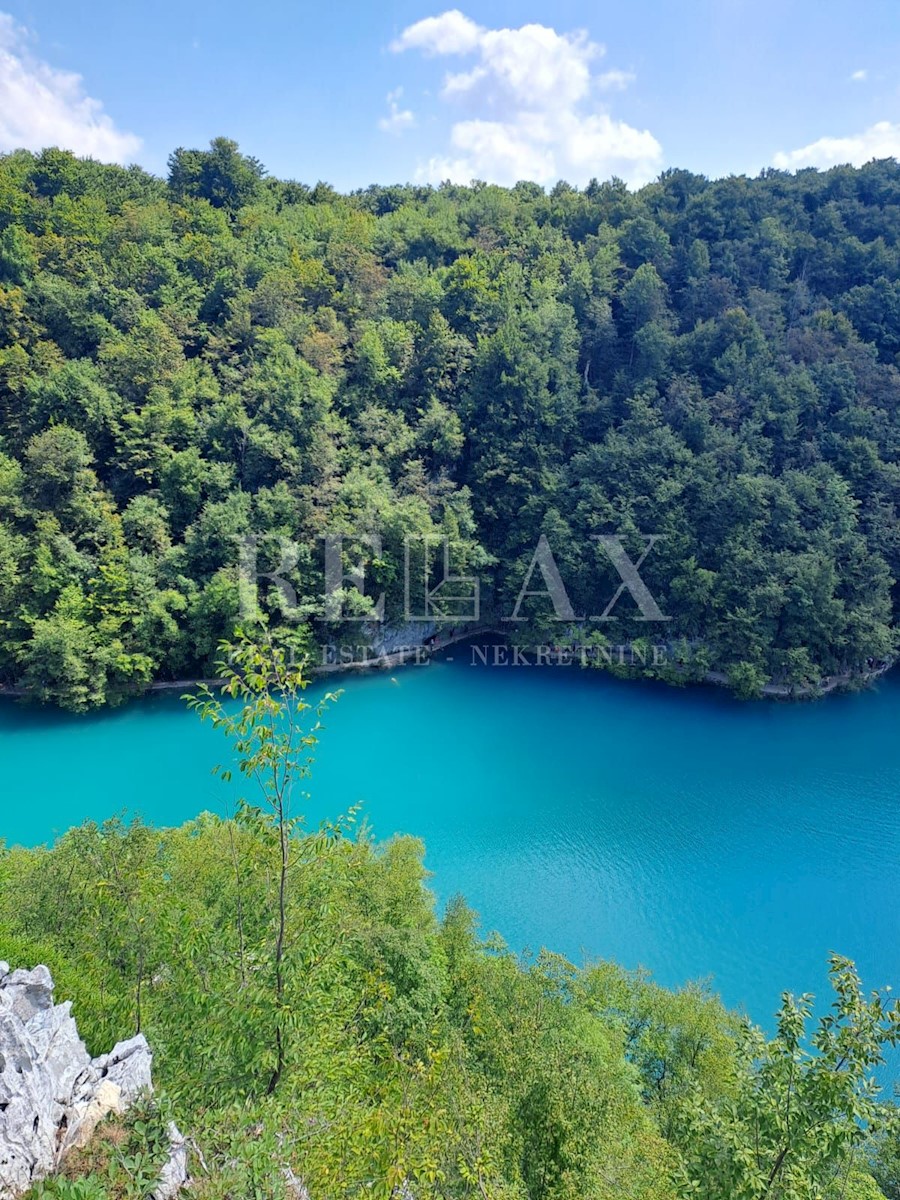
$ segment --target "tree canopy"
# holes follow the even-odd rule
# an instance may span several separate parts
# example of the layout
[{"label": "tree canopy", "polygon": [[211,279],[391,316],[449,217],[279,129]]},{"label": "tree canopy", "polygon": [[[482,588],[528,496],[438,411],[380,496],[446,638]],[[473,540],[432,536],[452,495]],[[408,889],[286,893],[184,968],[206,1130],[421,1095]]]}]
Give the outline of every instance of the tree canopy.
[{"label": "tree canopy", "polygon": [[[769,679],[802,684],[890,659],[897,643],[900,476],[900,167],[894,162],[714,180],[675,170],[633,194],[617,180],[575,187],[385,186],[350,194],[275,178],[221,137],[206,150],[175,150],[167,180],[49,150],[0,157],[0,683],[75,709],[116,701],[155,680],[209,674],[218,640],[232,636],[240,613],[239,541],[254,537],[261,571],[277,572],[287,541],[297,546],[283,572],[298,602],[287,612],[282,588],[263,582],[257,599],[271,629],[301,642],[325,626],[323,533],[342,533],[345,572],[363,561],[371,594],[385,593],[387,617],[403,618],[404,538],[448,539],[458,574],[479,574],[489,612],[510,615],[539,538],[546,535],[576,616],[602,614],[621,580],[597,537],[615,535],[635,561],[648,535],[658,537],[640,573],[669,621],[651,629],[627,594],[598,629],[607,642],[657,636],[749,693]],[[530,597],[523,611],[537,636],[553,630],[548,600]],[[343,611],[365,616],[374,603],[349,589]]]}]

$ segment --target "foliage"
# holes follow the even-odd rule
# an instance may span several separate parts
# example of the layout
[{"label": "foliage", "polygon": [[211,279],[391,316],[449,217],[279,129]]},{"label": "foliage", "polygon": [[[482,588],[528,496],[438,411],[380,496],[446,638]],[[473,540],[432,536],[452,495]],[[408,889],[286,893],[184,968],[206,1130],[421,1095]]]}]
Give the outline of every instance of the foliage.
[{"label": "foliage", "polygon": [[[374,187],[351,195],[274,179],[226,138],[203,150],[177,149],[166,181],[54,150],[0,158],[0,683],[75,710],[118,701],[154,680],[207,676],[240,621],[239,542],[253,537],[260,571],[282,576],[297,605],[273,579],[262,579],[255,601],[276,640],[298,631],[313,645],[351,630],[324,609],[324,531],[343,534],[342,571],[365,565],[369,598],[384,593],[388,618],[403,619],[404,538],[449,538],[455,573],[480,575],[487,619],[511,614],[540,534],[547,535],[575,615],[602,615],[621,580],[595,538],[615,533],[634,557],[648,534],[660,535],[641,572],[668,623],[649,628],[626,593],[601,628],[610,645],[662,639],[682,665],[655,673],[678,682],[714,670],[745,696],[771,681],[808,688],[830,675],[855,675],[891,658],[896,645],[900,420],[900,168],[893,162],[716,180],[673,170],[633,194],[617,181],[574,187]],[[527,620],[548,625],[549,600],[535,596],[522,607]],[[373,602],[345,587],[346,612],[371,616]],[[354,645],[372,636],[352,625]]]},{"label": "foliage", "polygon": [[[303,1181],[313,1196],[398,1196],[405,1182],[416,1197],[494,1197],[504,1200],[650,1200],[878,1197],[866,1164],[872,1153],[878,1179],[890,1178],[887,1139],[897,1137],[894,1113],[868,1081],[898,1029],[897,1009],[863,997],[850,964],[834,960],[835,1006],[808,1043],[803,1036],[811,999],[786,1000],[773,1039],[732,1016],[702,987],[672,993],[606,962],[579,969],[553,954],[520,960],[494,939],[480,943],[473,914],[457,899],[438,921],[425,883],[421,845],[403,837],[378,848],[363,834],[291,831],[284,988],[278,1014],[286,1033],[281,1079],[273,1092],[272,941],[278,927],[278,874],[271,825],[247,811],[228,822],[205,815],[177,830],[153,831],[139,825],[84,826],[65,835],[53,850],[6,850],[0,858],[0,952],[20,962],[48,961],[94,1053],[135,1031],[136,936],[128,911],[139,914],[145,972],[141,1023],[155,1050],[154,1072],[166,1119],[172,1114],[196,1145],[192,1168],[202,1200],[289,1196],[288,1177]],[[130,1198],[128,1177],[158,1169],[160,1120],[135,1113],[126,1132],[107,1133],[39,1194],[66,1200]],[[113,862],[141,863],[128,898],[116,892]]]},{"label": "foliage", "polygon": [[746,1030],[739,1054],[748,1067],[739,1075],[737,1092],[723,1103],[718,1097],[702,1104],[690,1116],[684,1146],[693,1195],[711,1200],[764,1200],[769,1197],[799,1200],[823,1194],[853,1178],[861,1147],[871,1136],[896,1127],[896,1114],[879,1106],[873,1072],[883,1061],[883,1047],[900,1044],[900,1004],[889,1005],[877,992],[867,1001],[852,963],[838,956],[831,956],[831,982],[836,996],[831,1013],[821,1018],[811,1038],[806,1037],[813,997],[784,996],[775,1039],[767,1042],[758,1030]]},{"label": "foliage", "polygon": [[161,1170],[168,1157],[170,1145],[168,1127],[170,1116],[168,1103],[163,1100],[141,1097],[132,1106],[126,1117],[109,1117],[99,1128],[87,1147],[70,1152],[60,1175],[39,1183],[28,1193],[28,1200],[144,1200],[159,1179]]}]

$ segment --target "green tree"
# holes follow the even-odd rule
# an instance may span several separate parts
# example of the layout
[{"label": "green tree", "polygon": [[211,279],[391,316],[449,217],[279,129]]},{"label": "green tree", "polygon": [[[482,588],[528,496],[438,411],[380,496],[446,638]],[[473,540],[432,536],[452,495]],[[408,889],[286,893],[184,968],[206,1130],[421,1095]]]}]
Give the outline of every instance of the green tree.
[{"label": "green tree", "polygon": [[[288,1024],[285,1018],[285,967],[289,879],[293,838],[304,818],[293,810],[296,785],[309,774],[323,714],[338,695],[329,692],[314,706],[302,698],[309,682],[302,664],[291,664],[287,652],[270,641],[257,643],[242,635],[236,643],[221,643],[223,658],[219,665],[223,693],[240,704],[236,713],[205,685],[197,695],[187,698],[190,708],[231,740],[240,774],[255,784],[260,802],[256,809],[270,821],[277,838],[278,868],[277,924],[270,958],[273,979],[272,1022],[274,1033],[274,1062],[266,1091],[274,1093],[283,1075],[288,1055]],[[231,781],[231,769],[221,770],[222,779]],[[305,714],[314,716],[310,725]]]},{"label": "green tree", "polygon": [[735,1097],[700,1102],[679,1139],[686,1159],[685,1195],[710,1200],[801,1200],[820,1195],[842,1195],[842,1183],[861,1163],[866,1140],[890,1123],[890,1115],[881,1105],[872,1072],[884,1062],[884,1048],[900,1043],[900,1002],[890,1003],[877,992],[867,999],[852,963],[836,955],[831,958],[830,978],[835,995],[831,1013],[820,1018],[811,1037],[808,1030],[813,997],[784,995],[775,1038],[767,1042],[759,1031],[747,1028],[741,1048],[743,1067]]},{"label": "green tree", "polygon": [[211,141],[209,151],[177,149],[169,158],[169,185],[174,195],[180,199],[191,196],[205,199],[215,206],[235,210],[253,201],[258,194],[264,170],[258,159],[240,154],[237,143],[224,137],[217,137]]}]

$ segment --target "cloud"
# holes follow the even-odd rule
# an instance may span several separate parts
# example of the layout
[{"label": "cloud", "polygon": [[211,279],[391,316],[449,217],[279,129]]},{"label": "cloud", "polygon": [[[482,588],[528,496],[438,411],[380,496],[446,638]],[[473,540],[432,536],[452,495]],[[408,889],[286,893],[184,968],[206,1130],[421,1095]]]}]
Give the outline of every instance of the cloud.
[{"label": "cloud", "polygon": [[29,34],[7,14],[0,12],[0,152],[22,148],[34,150],[57,146],[104,161],[124,163],[133,160],[141,145],[140,139],[132,134],[118,130],[100,102],[85,94],[81,75],[55,68],[33,56],[28,46]]},{"label": "cloud", "polygon": [[601,74],[597,79],[596,84],[602,90],[625,90],[628,86],[636,80],[636,75],[632,72],[614,69]]},{"label": "cloud", "polygon": [[649,130],[638,130],[613,117],[597,100],[598,94],[622,90],[634,80],[633,74],[616,69],[595,75],[592,67],[606,52],[583,31],[563,34],[541,24],[491,30],[477,24],[456,9],[409,25],[390,46],[396,53],[416,49],[427,57],[466,56],[475,59],[463,69],[446,73],[440,93],[442,101],[457,108],[446,151],[435,154],[419,168],[418,177],[436,182],[446,179],[464,183],[476,178],[509,185],[525,178],[545,184],[564,178],[575,184],[616,174],[633,184],[645,183],[659,173],[663,149]]},{"label": "cloud", "polygon": [[787,152],[778,152],[773,159],[774,167],[789,170],[806,167],[825,168],[836,165],[850,164],[860,166],[874,159],[900,157],[900,123],[883,122],[877,123],[859,134],[846,137],[824,137],[804,147]]},{"label": "cloud", "polygon": [[849,77],[851,82],[866,82],[868,77],[868,71],[865,69],[861,69],[853,72]]},{"label": "cloud", "polygon": [[410,109],[400,109],[399,102],[403,92],[402,86],[388,92],[386,99],[389,107],[389,114],[378,121],[378,128],[384,132],[396,135],[415,125],[415,115]]},{"label": "cloud", "polygon": [[458,10],[450,10],[438,17],[426,18],[406,28],[390,47],[395,53],[410,49],[418,49],[429,55],[464,54],[475,50],[484,31],[477,24],[466,17]]}]

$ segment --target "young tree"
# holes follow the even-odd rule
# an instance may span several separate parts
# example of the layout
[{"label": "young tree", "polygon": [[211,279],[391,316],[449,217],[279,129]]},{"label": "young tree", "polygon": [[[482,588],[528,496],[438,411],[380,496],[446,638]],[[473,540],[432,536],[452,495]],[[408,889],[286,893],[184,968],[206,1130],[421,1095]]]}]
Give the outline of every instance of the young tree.
[{"label": "young tree", "polygon": [[896,1117],[880,1100],[873,1073],[883,1062],[884,1047],[900,1044],[900,1002],[889,1003],[877,992],[867,999],[852,961],[833,954],[829,973],[835,994],[831,1013],[822,1017],[810,1039],[807,1032],[813,997],[784,995],[775,1038],[767,1042],[759,1030],[747,1027],[742,1048],[743,1065],[734,1095],[698,1103],[680,1138],[687,1168],[684,1194],[699,1200],[810,1200],[817,1196],[852,1196],[849,1186],[861,1166],[866,1139],[883,1131]]},{"label": "young tree", "polygon": [[[277,646],[268,638],[257,643],[240,632],[236,641],[220,643],[223,659],[219,664],[223,696],[217,696],[204,684],[197,696],[186,696],[189,707],[231,739],[240,774],[256,783],[261,804],[255,805],[241,799],[241,812],[268,819],[277,843],[278,878],[276,926],[271,952],[272,1000],[274,1011],[274,1064],[267,1090],[274,1093],[283,1074],[287,1058],[287,1026],[285,1018],[285,965],[292,838],[304,819],[292,812],[296,784],[310,774],[312,748],[317,744],[322,715],[339,694],[329,692],[315,706],[302,698],[310,680],[304,675],[305,661],[294,665],[284,647]],[[216,773],[229,782],[233,776],[230,769],[216,768]],[[237,712],[221,697],[240,702]],[[308,725],[308,714],[312,714],[313,723]]]}]

